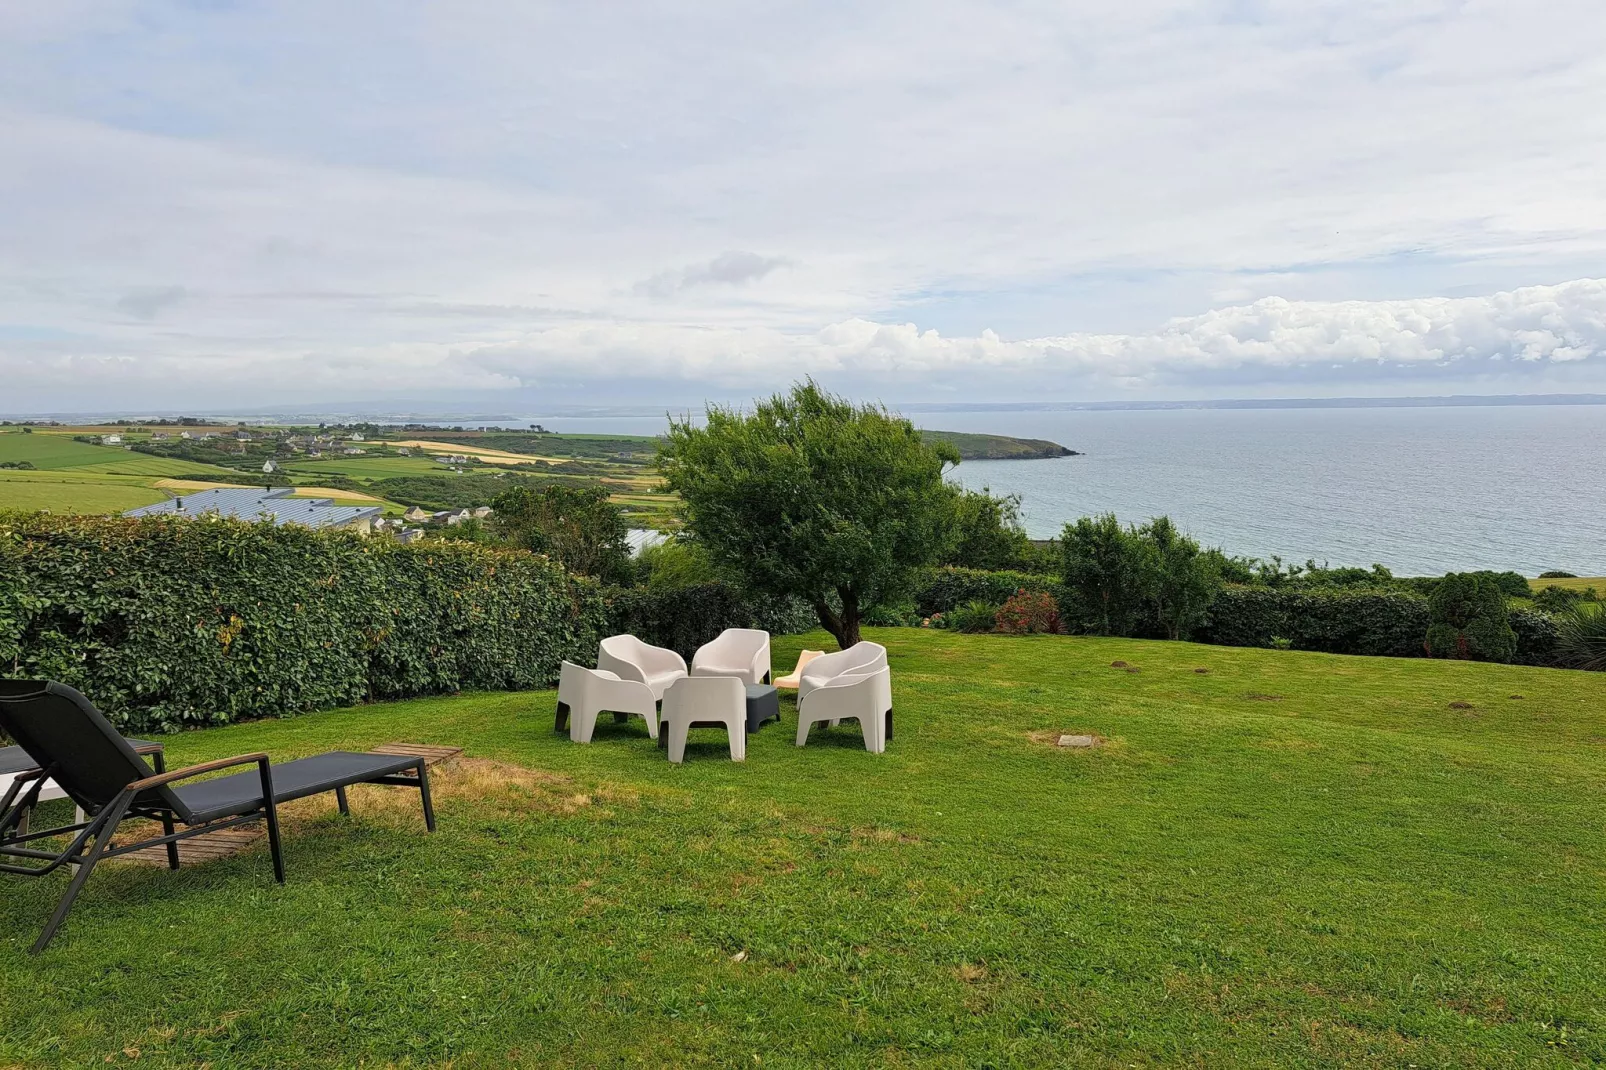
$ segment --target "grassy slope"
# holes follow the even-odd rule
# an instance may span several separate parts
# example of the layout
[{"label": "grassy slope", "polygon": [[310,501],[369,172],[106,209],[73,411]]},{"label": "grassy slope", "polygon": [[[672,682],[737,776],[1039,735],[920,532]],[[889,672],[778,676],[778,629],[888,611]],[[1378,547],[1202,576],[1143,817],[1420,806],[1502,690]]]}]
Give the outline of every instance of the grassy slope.
[{"label": "grassy slope", "polygon": [[[793,709],[753,739],[745,766],[722,761],[717,732],[699,733],[686,767],[669,767],[633,720],[581,748],[552,733],[550,692],[419,700],[174,737],[172,763],[266,748],[280,756],[401,739],[464,744],[475,763],[439,778],[441,835],[423,837],[413,795],[357,796],[349,823],[323,802],[304,804],[288,825],[289,884],[274,887],[262,852],[173,874],[124,866],[97,875],[56,945],[37,961],[24,952],[65,879],[0,881],[0,1063],[102,1065],[102,1060],[242,1066],[383,1063],[590,1065],[613,1061],[766,1065],[1562,1065],[1606,1057],[1606,946],[1600,891],[1606,872],[1606,677],[1537,669],[1084,639],[975,637],[903,630],[875,633],[892,649],[898,722],[888,754],[866,755],[848,725],[792,748]],[[1098,731],[1112,742],[1094,753],[1062,751],[1031,739],[1062,730]],[[814,635],[777,641],[776,665],[788,664]]]},{"label": "grassy slope", "polygon": [[1601,595],[1606,596],[1606,577],[1579,577],[1571,578],[1531,579],[1530,586],[1536,593],[1547,586],[1553,585],[1565,588],[1580,590],[1593,586]]},{"label": "grassy slope", "polygon": [[130,477],[76,475],[72,469],[62,472],[17,472],[0,470],[0,511],[9,510],[29,511],[46,510],[58,513],[82,513],[93,514],[119,512],[165,500],[169,495],[149,486],[147,480]]}]

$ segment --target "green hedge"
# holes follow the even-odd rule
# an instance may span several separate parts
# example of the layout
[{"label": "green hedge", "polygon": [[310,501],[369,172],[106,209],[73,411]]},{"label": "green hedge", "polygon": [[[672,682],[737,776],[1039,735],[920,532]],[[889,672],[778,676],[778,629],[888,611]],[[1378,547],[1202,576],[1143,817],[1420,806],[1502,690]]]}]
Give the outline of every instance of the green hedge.
[{"label": "green hedge", "polygon": [[917,579],[914,591],[914,601],[917,612],[924,618],[936,613],[949,613],[957,607],[975,601],[1000,606],[1021,589],[1031,592],[1045,592],[1054,597],[1060,609],[1062,619],[1072,619],[1065,612],[1069,596],[1064,586],[1052,577],[1037,573],[1010,571],[988,571],[956,567],[926,569]]},{"label": "green hedge", "polygon": [[465,544],[403,546],[354,534],[230,521],[59,517],[46,514],[0,515],[0,674],[58,679],[81,689],[126,730],[147,732],[302,712],[360,701],[466,689],[531,688],[551,683],[563,658],[589,659],[607,620],[599,589],[535,555]]},{"label": "green hedge", "polygon": [[669,647],[689,661],[696,649],[728,627],[760,628],[777,635],[807,631],[820,625],[814,612],[799,599],[769,600],[749,597],[730,585],[716,582],[669,589],[613,588],[607,592],[609,630],[614,634],[629,633],[652,645]]},{"label": "green hedge", "polygon": [[1289,639],[1295,649],[1351,654],[1406,657],[1421,656],[1429,619],[1426,599],[1402,592],[1344,589],[1279,590],[1267,588],[1228,586],[1219,593],[1210,610],[1210,621],[1198,636],[1202,641],[1233,646],[1270,646],[1274,638]]}]

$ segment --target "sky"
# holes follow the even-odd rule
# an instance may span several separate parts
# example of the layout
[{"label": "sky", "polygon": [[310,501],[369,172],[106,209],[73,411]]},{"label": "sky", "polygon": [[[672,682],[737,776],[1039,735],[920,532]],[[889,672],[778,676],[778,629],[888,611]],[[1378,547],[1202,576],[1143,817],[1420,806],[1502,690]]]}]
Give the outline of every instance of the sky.
[{"label": "sky", "polygon": [[0,0],[0,413],[187,410],[369,402],[413,405],[679,404],[753,397],[810,374],[837,391],[905,403],[1606,391],[1606,7],[1597,0],[1134,0],[696,3],[354,0]]}]

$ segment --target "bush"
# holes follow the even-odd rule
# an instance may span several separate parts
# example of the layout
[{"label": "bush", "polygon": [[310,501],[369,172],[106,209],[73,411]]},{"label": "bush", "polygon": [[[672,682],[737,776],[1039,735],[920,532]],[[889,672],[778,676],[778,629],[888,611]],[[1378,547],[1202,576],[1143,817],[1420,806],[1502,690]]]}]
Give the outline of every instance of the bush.
[{"label": "bush", "polygon": [[1570,579],[1577,578],[1576,574],[1561,570],[1551,570],[1540,573],[1538,578],[1543,579]]},{"label": "bush", "polygon": [[1445,576],[1434,589],[1429,599],[1430,623],[1426,636],[1426,649],[1430,656],[1489,661],[1512,661],[1516,652],[1516,638],[1508,619],[1503,574],[1453,573]]},{"label": "bush", "polygon": [[1045,593],[1052,596],[1063,619],[1067,599],[1063,586],[1050,577],[1034,573],[1007,571],[987,571],[959,568],[940,568],[927,570],[918,576],[914,588],[914,608],[922,618],[947,613],[968,602],[977,601],[1000,605],[1021,590]]},{"label": "bush", "polygon": [[1574,604],[1585,599],[1584,592],[1552,584],[1545,587],[1533,595],[1532,601],[1536,608],[1548,613],[1558,613],[1565,612]]},{"label": "bush", "polygon": [[1292,648],[1333,653],[1407,657],[1423,655],[1422,638],[1429,624],[1426,600],[1410,593],[1357,589],[1278,589],[1229,585],[1218,594],[1210,609],[1209,622],[1198,637],[1207,642],[1237,646],[1271,647],[1277,639],[1287,639]]},{"label": "bush", "polygon": [[649,644],[671,648],[689,661],[696,649],[730,627],[760,628],[774,634],[788,634],[810,630],[818,624],[814,611],[799,599],[767,599],[748,596],[731,585],[716,582],[669,589],[617,588],[606,591],[609,634],[631,633]]},{"label": "bush", "polygon": [[11,514],[0,518],[0,664],[7,676],[58,679],[83,691],[124,730],[145,732],[297,713],[360,701],[468,689],[533,688],[552,682],[562,659],[589,656],[606,621],[599,589],[535,555],[465,544],[402,545],[352,534],[225,520],[138,519]]},{"label": "bush", "polygon": [[1606,671],[1606,611],[1596,607],[1579,605],[1558,620],[1555,653],[1556,663],[1565,667],[1594,671]]},{"label": "bush", "polygon": [[994,626],[999,606],[978,600],[974,600],[957,607],[943,617],[941,626],[957,632],[968,633],[981,633],[991,631]]},{"label": "bush", "polygon": [[1051,596],[1043,592],[1030,592],[1022,589],[1009,599],[995,614],[994,625],[996,631],[1007,634],[1052,634],[1062,631],[1057,604]]},{"label": "bush", "polygon": [[1548,613],[1525,609],[1515,609],[1510,611],[1508,619],[1517,643],[1513,659],[1516,663],[1540,666],[1552,666],[1558,664],[1558,651],[1559,631],[1557,618]]},{"label": "bush", "polygon": [[923,620],[912,603],[900,603],[895,605],[873,607],[864,613],[863,622],[866,626],[877,627],[919,627]]}]

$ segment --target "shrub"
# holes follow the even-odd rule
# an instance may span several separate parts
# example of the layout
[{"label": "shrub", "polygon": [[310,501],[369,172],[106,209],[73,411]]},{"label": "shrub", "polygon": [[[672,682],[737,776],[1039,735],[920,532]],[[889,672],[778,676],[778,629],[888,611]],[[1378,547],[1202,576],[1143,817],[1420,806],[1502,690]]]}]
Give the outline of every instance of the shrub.
[{"label": "shrub", "polygon": [[1597,607],[1578,605],[1558,620],[1555,653],[1556,663],[1566,667],[1594,671],[1606,671],[1606,611]]},{"label": "shrub", "polygon": [[1153,519],[1138,531],[1138,536],[1147,551],[1141,558],[1145,567],[1140,579],[1144,599],[1168,639],[1186,639],[1206,619],[1209,607],[1221,587],[1220,566],[1222,554],[1202,551],[1197,541],[1179,531],[1167,516]]},{"label": "shrub", "polygon": [[1543,579],[1570,579],[1577,578],[1576,574],[1561,570],[1551,570],[1540,573],[1538,578]]},{"label": "shrub", "polygon": [[875,627],[919,627],[923,619],[911,603],[906,602],[894,605],[873,607],[865,612],[862,620],[865,625]]},{"label": "shrub", "polygon": [[1519,664],[1550,666],[1558,664],[1558,651],[1559,631],[1557,618],[1549,613],[1526,609],[1514,609],[1509,612],[1508,618],[1516,640],[1516,647],[1513,660]]},{"label": "shrub", "polygon": [[1146,576],[1152,569],[1149,549],[1132,528],[1121,526],[1114,513],[1093,517],[1083,517],[1065,525],[1061,536],[1062,568],[1061,578],[1066,589],[1075,593],[1081,613],[1081,624],[1089,630],[1102,635],[1129,635],[1133,633],[1144,598]]},{"label": "shrub", "polygon": [[7,676],[55,678],[83,690],[125,730],[150,731],[304,712],[363,700],[467,689],[532,688],[554,680],[561,659],[589,656],[606,620],[599,590],[537,555],[464,544],[400,545],[350,534],[227,520],[138,519],[11,514],[0,518],[0,664]]},{"label": "shrub", "polygon": [[951,630],[964,633],[979,633],[988,632],[993,629],[999,608],[997,604],[974,600],[957,607],[944,617],[944,626]]},{"label": "shrub", "polygon": [[1536,608],[1549,613],[1558,613],[1563,612],[1584,598],[1584,592],[1552,584],[1545,587],[1533,595],[1532,601]]},{"label": "shrub", "polygon": [[1016,568],[1030,552],[1031,544],[1021,525],[1019,511],[1020,495],[993,496],[986,487],[979,491],[962,491],[954,502],[956,529],[953,545],[941,560],[941,564],[987,570]]},{"label": "shrub", "polygon": [[609,634],[630,633],[650,644],[673,649],[689,660],[698,647],[714,638],[727,627],[757,627],[775,634],[788,634],[808,630],[818,624],[813,610],[800,600],[751,597],[728,584],[716,582],[670,589],[618,588],[607,591]]},{"label": "shrub", "polygon": [[1426,635],[1425,648],[1430,656],[1491,661],[1512,661],[1516,652],[1516,637],[1509,623],[1502,574],[1452,573],[1445,576],[1434,589],[1429,599],[1430,623]]},{"label": "shrub", "polygon": [[1422,655],[1422,637],[1429,623],[1426,600],[1403,592],[1339,588],[1313,589],[1232,586],[1224,587],[1212,604],[1208,621],[1198,638],[1223,645],[1269,647],[1280,638],[1296,649],[1335,653],[1409,657]]},{"label": "shrub", "polygon": [[957,607],[971,601],[980,601],[1000,605],[1021,590],[1043,592],[1054,598],[1060,613],[1064,617],[1067,598],[1064,588],[1051,577],[1033,573],[1009,571],[987,571],[959,568],[927,569],[916,578],[913,595],[915,609],[923,617],[949,613]]},{"label": "shrub", "polygon": [[994,625],[996,631],[1007,634],[1049,634],[1061,632],[1061,626],[1057,604],[1051,596],[1044,592],[1032,592],[1021,589],[1004,604],[995,614]]}]

